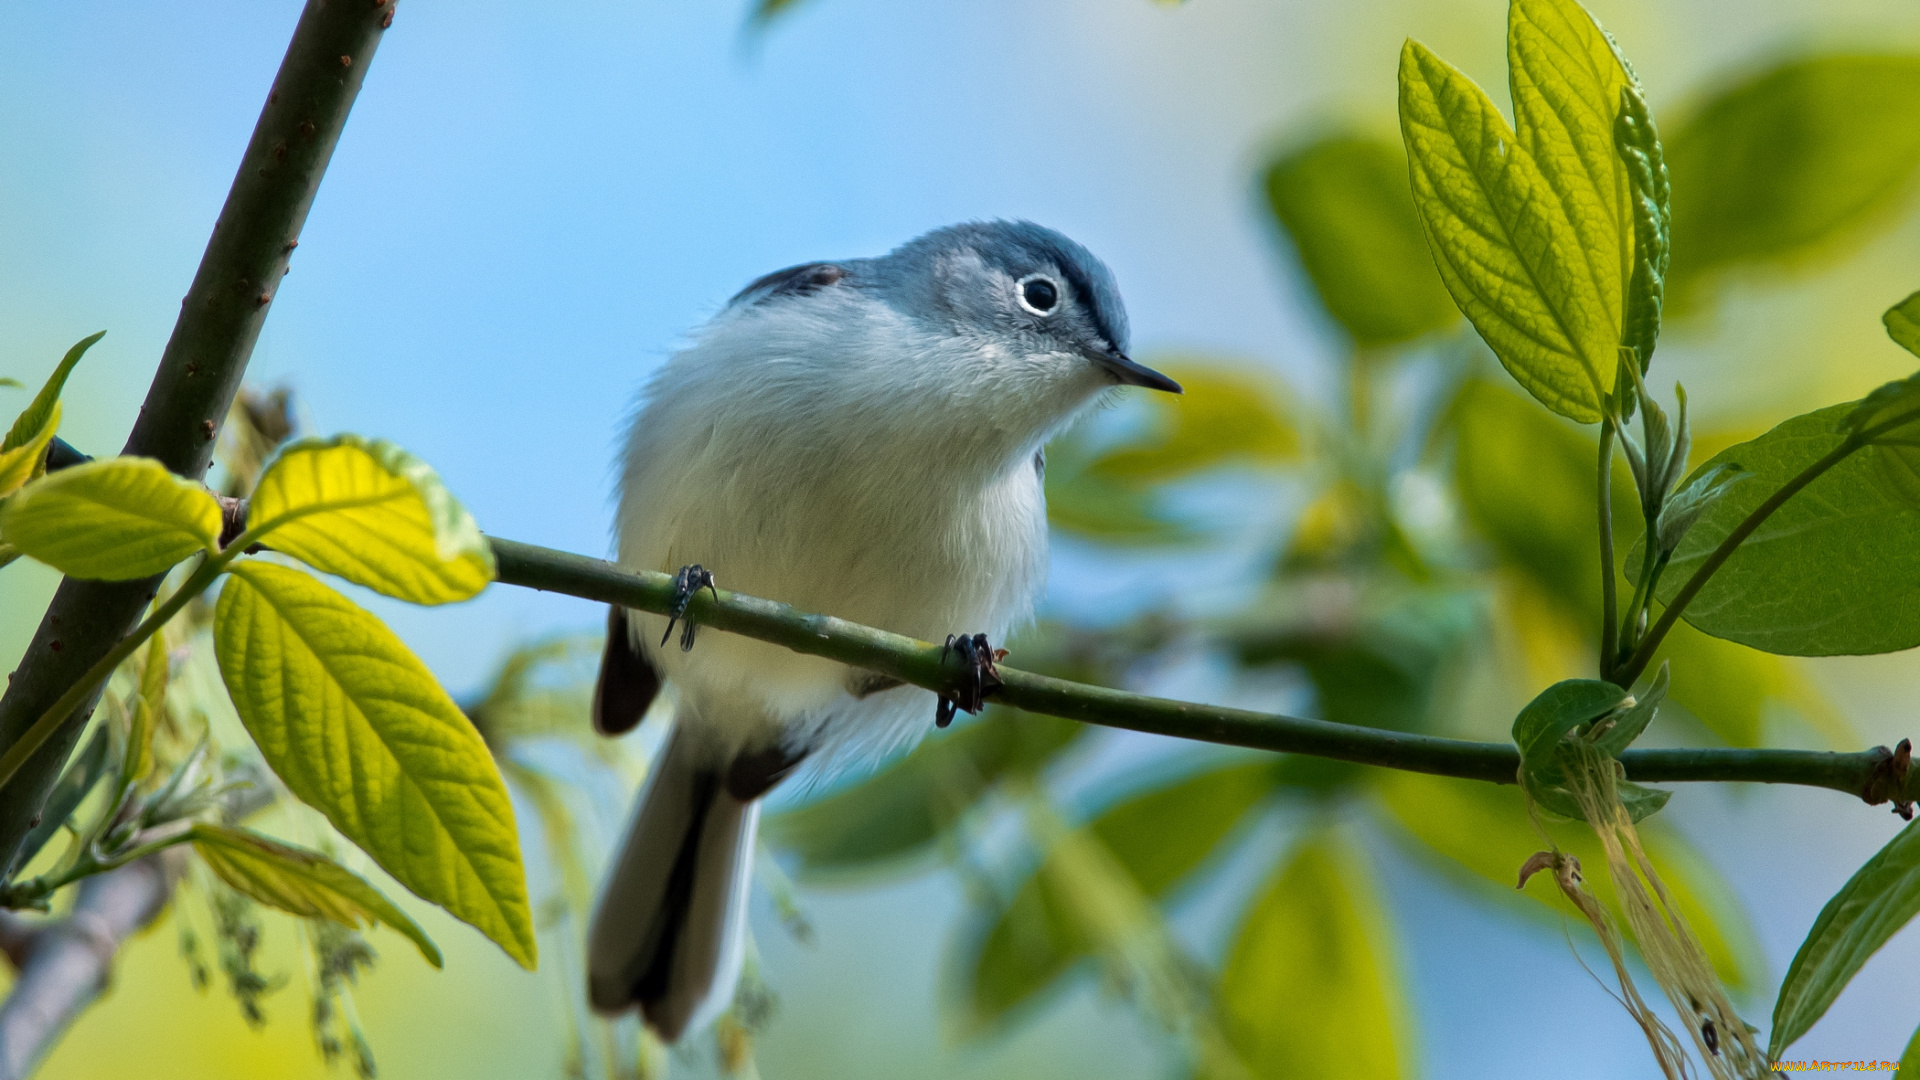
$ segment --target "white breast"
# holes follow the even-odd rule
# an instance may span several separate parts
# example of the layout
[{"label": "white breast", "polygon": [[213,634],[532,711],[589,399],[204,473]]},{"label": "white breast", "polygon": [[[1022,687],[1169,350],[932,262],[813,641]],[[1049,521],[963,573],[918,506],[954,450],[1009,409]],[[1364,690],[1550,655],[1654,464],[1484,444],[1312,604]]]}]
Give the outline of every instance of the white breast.
[{"label": "white breast", "polygon": [[[931,641],[956,633],[986,632],[996,643],[1030,614],[1044,581],[1046,549],[1044,498],[1034,456],[1048,426],[1023,413],[1057,405],[1043,402],[996,410],[948,365],[975,362],[962,343],[906,325],[882,305],[834,292],[806,301],[727,312],[656,375],[633,422],[621,490],[618,559],[631,567],[669,572],[695,562],[711,570],[723,587]],[[666,623],[658,616],[641,616],[633,622],[682,701],[682,722],[705,726],[718,741],[736,746],[762,740],[772,727],[805,741],[884,743],[931,720],[932,696],[906,688],[853,703],[843,666],[742,637],[708,631],[690,653],[657,648]]]}]

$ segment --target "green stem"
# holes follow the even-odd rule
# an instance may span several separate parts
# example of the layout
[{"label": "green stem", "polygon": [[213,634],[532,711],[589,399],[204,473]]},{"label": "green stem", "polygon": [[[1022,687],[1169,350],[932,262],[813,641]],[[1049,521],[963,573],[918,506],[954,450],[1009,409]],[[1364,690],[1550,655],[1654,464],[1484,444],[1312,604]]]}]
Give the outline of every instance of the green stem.
[{"label": "green stem", "polygon": [[84,852],[70,867],[57,873],[32,879],[6,888],[3,906],[13,908],[37,907],[59,889],[85,878],[112,871],[162,850],[194,839],[198,826],[182,821],[148,830],[150,838],[108,859],[98,859],[90,851]]},{"label": "green stem", "polygon": [[1609,416],[1602,419],[1598,467],[1598,510],[1603,610],[1599,669],[1602,679],[1610,679],[1617,658],[1618,646],[1616,566],[1612,530],[1611,470],[1614,451],[1614,422]]},{"label": "green stem", "polygon": [[[1743,519],[1721,542],[1680,588],[1619,673],[1626,681],[1620,685],[1630,685],[1646,667],[1664,638],[1692,600],[1719,569],[1760,525],[1798,492],[1841,461],[1871,441],[1871,434],[1863,432],[1849,437],[1784,484]],[[1657,542],[1650,535],[1645,543],[1650,554]]]},{"label": "green stem", "polygon": [[[1147,697],[1001,667],[995,702],[1034,712],[1112,727],[1262,750],[1298,753],[1416,772],[1512,784],[1520,761],[1514,745],[1459,740]],[[934,691],[950,690],[958,674],[939,646],[823,615],[805,613],[780,603],[720,590],[717,598],[703,591],[690,603],[688,614],[706,628],[740,634],[885,675]],[[1849,754],[1786,750],[1629,750],[1620,756],[1629,778],[1638,781],[1747,781],[1823,787],[1865,797],[1891,755],[1884,748]],[[602,560],[497,538],[491,540],[501,583],[554,592],[664,614],[675,602],[673,577],[662,573],[632,571]],[[1920,770],[1914,770],[1902,789],[1880,794],[1908,800],[1920,793]]]},{"label": "green stem", "polygon": [[235,546],[220,554],[207,556],[179,588],[131,633],[124,637],[74,683],[0,756],[0,791],[5,791],[22,766],[82,704],[88,701],[111,676],[114,670],[189,602],[206,589],[242,547]]}]

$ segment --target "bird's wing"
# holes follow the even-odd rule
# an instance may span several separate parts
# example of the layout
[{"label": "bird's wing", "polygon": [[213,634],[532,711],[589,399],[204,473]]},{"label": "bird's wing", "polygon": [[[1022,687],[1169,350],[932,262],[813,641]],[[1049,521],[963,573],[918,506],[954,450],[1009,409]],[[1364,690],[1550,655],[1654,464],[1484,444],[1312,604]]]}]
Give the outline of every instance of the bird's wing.
[{"label": "bird's wing", "polygon": [[747,285],[728,302],[728,308],[749,306],[772,298],[807,295],[841,282],[847,275],[847,268],[835,263],[817,262],[793,266],[764,275]]}]

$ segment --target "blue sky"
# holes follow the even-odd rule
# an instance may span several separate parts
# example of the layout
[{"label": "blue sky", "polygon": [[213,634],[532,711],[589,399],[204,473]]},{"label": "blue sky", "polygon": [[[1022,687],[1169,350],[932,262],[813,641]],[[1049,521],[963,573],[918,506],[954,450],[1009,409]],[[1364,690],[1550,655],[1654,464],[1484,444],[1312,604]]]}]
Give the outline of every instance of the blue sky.
[{"label": "blue sky", "polygon": [[[1489,85],[1502,83],[1502,3],[1371,0],[1342,4],[1260,0],[807,0],[767,35],[743,35],[740,3],[407,1],[382,45],[254,358],[253,381],[294,385],[312,429],[391,438],[435,465],[490,533],[596,554],[606,549],[612,447],[635,388],[682,334],[758,273],[808,259],[876,254],[926,229],[965,218],[1028,217],[1068,232],[1111,263],[1128,298],[1138,354],[1196,351],[1274,365],[1311,394],[1336,351],[1258,210],[1252,177],[1266,150],[1304,126],[1335,116],[1391,128],[1394,62],[1402,38],[1415,34]],[[207,0],[191,5],[77,1],[0,7],[0,372],[35,381],[71,341],[107,329],[70,385],[66,435],[97,454],[123,441],[298,10],[288,0]],[[1498,924],[1411,869],[1386,882],[1409,939],[1427,1076],[1535,1075],[1555,1045],[1578,1049],[1556,1074],[1610,1076],[1646,1063],[1627,1021],[1569,964],[1557,937]],[[929,972],[959,896],[943,878],[897,889],[818,898],[824,944],[807,951],[768,946],[800,1026],[897,1040],[897,1066],[991,1075],[997,1051],[940,1052]],[[1593,8],[1635,59],[1659,107],[1718,70],[1798,43],[1915,43],[1920,14],[1901,0],[1595,0]],[[1822,900],[1892,829],[1822,792],[1682,795],[1752,898],[1777,973]],[[508,646],[551,628],[591,628],[599,614],[576,601],[502,589],[455,609],[380,608],[456,692],[474,687]],[[1807,1045],[1832,1057],[1895,1056],[1912,1025],[1914,942],[1882,958]],[[1076,1030],[1086,1075],[1160,1075],[1167,1061],[1143,1050],[1132,1015],[1080,988],[1068,1009],[1006,1051],[1041,1061]],[[1846,275],[1831,275],[1786,298],[1759,285],[1730,306],[1761,360],[1776,345],[1751,312],[1816,304],[1872,331],[1885,298],[1857,287],[1860,274],[1915,271],[1911,222]],[[48,573],[21,565],[0,576],[0,651],[17,656],[53,584]],[[1875,738],[1900,700],[1870,688],[1844,702]],[[846,987],[888,1022],[857,1025],[806,991]],[[837,965],[911,986],[895,995],[821,972]],[[1680,337],[1674,361],[1711,380],[1715,361]],[[1804,370],[1756,391],[1761,405],[1809,388]],[[1885,375],[1871,365],[1820,380],[1856,390]],[[1821,669],[1881,681],[1912,669],[1866,664]],[[792,1034],[794,1061],[792,1075],[828,1075]],[[856,957],[834,951],[874,926],[879,941]],[[1760,843],[1752,821],[1788,823]],[[1056,589],[1088,579],[1063,566]]]}]

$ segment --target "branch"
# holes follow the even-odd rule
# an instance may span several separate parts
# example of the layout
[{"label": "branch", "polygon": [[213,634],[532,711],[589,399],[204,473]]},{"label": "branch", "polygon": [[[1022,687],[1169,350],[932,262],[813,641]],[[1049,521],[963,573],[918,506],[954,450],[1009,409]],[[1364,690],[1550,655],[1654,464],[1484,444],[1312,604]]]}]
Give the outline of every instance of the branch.
[{"label": "branch", "polygon": [[[306,216],[382,31],[392,21],[393,0],[308,0],[242,161],[124,453],[155,458],[181,476],[198,480],[208,467],[214,445]],[[0,747],[9,747],[127,633],[158,587],[158,579],[116,583],[64,580],[0,702]],[[85,701],[21,768],[19,781],[0,794],[0,868],[10,873],[21,843],[98,696]]]},{"label": "branch", "polygon": [[[1297,753],[1418,772],[1499,783],[1514,783],[1520,760],[1515,746],[1420,735],[1156,698],[1062,680],[1002,667],[995,701],[1029,711],[1118,728],[1262,750]],[[1880,747],[1856,753],[1753,749],[1631,749],[1620,756],[1628,778],[1641,782],[1734,781],[1793,784],[1834,789],[1876,804],[1893,799],[1899,807],[1920,797],[1920,775],[1911,774],[1904,741],[1900,753]],[[719,590],[718,597],[702,592],[688,607],[687,615],[704,627],[745,635],[883,674],[938,692],[955,688],[960,675],[938,646],[827,616],[804,613],[779,603]],[[631,571],[605,561],[502,539],[492,539],[500,582],[665,614],[674,603],[674,580],[667,574]]]},{"label": "branch", "polygon": [[121,943],[159,916],[171,894],[174,876],[162,855],[156,854],[81,882],[73,909],[63,918],[33,921],[11,913],[0,913],[0,946],[18,969],[11,993],[0,1007],[0,1080],[25,1080],[83,1010],[107,987],[114,958]]}]

